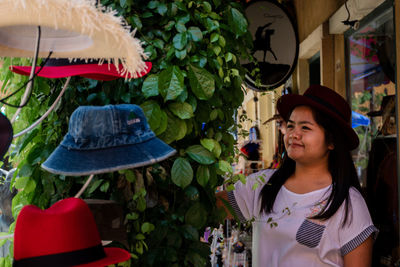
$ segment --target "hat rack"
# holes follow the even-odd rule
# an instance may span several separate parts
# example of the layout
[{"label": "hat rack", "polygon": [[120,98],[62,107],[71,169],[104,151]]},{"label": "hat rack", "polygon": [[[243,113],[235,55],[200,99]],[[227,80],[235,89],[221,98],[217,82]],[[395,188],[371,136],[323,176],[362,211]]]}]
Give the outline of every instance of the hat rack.
[{"label": "hat rack", "polygon": [[16,119],[20,113],[23,106],[27,103],[28,99],[33,87],[35,69],[39,52],[40,40],[41,32],[41,28],[39,25],[37,28],[37,32],[35,46],[35,51],[33,60],[32,65],[32,69],[29,78],[27,86],[20,105],[14,115],[10,122],[13,123]]},{"label": "hat rack", "polygon": [[[13,138],[16,138],[28,132],[34,128],[44,120],[51,112],[54,109],[61,99],[61,98],[65,91],[68,86],[71,79],[71,76],[69,76],[66,81],[61,91],[56,99],[48,110],[36,121],[31,125],[25,129],[14,135]],[[35,67],[31,68],[34,69],[34,68]]]},{"label": "hat rack", "polygon": [[87,179],[85,183],[79,191],[74,197],[77,198],[79,198],[86,189],[92,180],[94,176],[94,174],[91,174],[88,179]]}]

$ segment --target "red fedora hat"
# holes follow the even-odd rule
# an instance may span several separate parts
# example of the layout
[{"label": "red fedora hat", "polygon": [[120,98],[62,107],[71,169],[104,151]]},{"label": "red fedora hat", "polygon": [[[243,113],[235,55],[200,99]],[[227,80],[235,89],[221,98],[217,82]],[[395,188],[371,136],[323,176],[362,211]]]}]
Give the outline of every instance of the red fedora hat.
[{"label": "red fedora hat", "polygon": [[69,198],[57,202],[48,209],[43,210],[33,205],[25,206],[20,212],[17,219],[14,235],[14,258],[13,267],[55,267],[79,266],[82,267],[93,267],[106,266],[129,260],[130,256],[129,252],[120,248],[103,247],[99,235],[94,218],[88,206],[82,199],[76,198]]},{"label": "red fedora hat", "polygon": [[346,139],[349,149],[352,150],[358,147],[359,143],[359,138],[351,126],[351,108],[344,98],[333,90],[327,87],[319,85],[311,85],[304,93],[303,95],[292,94],[284,95],[278,99],[277,108],[280,115],[286,120],[288,119],[291,112],[296,106],[305,105],[310,106],[328,116],[337,122],[338,126],[342,129],[347,138]]},{"label": "red fedora hat", "polygon": [[[96,80],[107,81],[114,80],[120,78],[129,78],[127,79],[138,78],[144,76],[152,69],[152,62],[145,62],[146,67],[144,71],[136,73],[132,75],[123,72],[124,67],[120,63],[118,70],[114,64],[109,64],[106,62],[100,62],[97,60],[75,60],[71,62],[69,59],[49,59],[43,67],[36,67],[35,72],[38,76],[48,78],[62,78],[72,76],[79,76]],[[31,71],[32,66],[10,66],[10,70],[18,74],[29,76]]]}]

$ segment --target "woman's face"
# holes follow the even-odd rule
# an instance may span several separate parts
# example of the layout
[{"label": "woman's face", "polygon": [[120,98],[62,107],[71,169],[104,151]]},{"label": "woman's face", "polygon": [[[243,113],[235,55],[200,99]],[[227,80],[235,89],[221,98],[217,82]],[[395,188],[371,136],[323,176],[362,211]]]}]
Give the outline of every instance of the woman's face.
[{"label": "woman's face", "polygon": [[326,144],[325,137],[325,131],[315,120],[311,108],[307,106],[298,106],[293,110],[287,123],[286,132],[284,139],[285,146],[288,156],[297,163],[306,164],[316,164],[322,161],[327,163],[328,159],[329,151],[333,149],[333,144]]}]

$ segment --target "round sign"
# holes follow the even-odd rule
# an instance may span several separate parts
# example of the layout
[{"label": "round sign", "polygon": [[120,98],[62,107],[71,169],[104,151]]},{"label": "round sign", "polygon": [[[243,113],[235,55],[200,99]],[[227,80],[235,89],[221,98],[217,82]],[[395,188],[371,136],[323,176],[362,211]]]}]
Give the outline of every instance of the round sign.
[{"label": "round sign", "polygon": [[[285,7],[273,0],[251,1],[245,9],[245,13],[249,21],[249,30],[253,38],[253,46],[251,53],[258,62],[241,61],[242,65],[250,71],[245,78],[245,83],[248,88],[258,91],[265,91],[274,89],[283,84],[291,75],[297,63],[299,47],[299,41],[297,32],[293,21]],[[258,73],[255,69],[259,69]]]}]

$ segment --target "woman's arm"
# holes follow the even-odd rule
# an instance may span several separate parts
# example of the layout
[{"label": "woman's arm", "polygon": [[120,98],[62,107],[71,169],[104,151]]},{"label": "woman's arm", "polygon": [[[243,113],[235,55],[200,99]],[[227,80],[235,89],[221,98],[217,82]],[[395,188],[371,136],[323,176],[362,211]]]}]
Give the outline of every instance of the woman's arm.
[{"label": "woman's arm", "polygon": [[344,267],[367,267],[371,266],[372,251],[373,243],[373,239],[371,234],[362,244],[361,244],[356,248],[344,256]]}]

